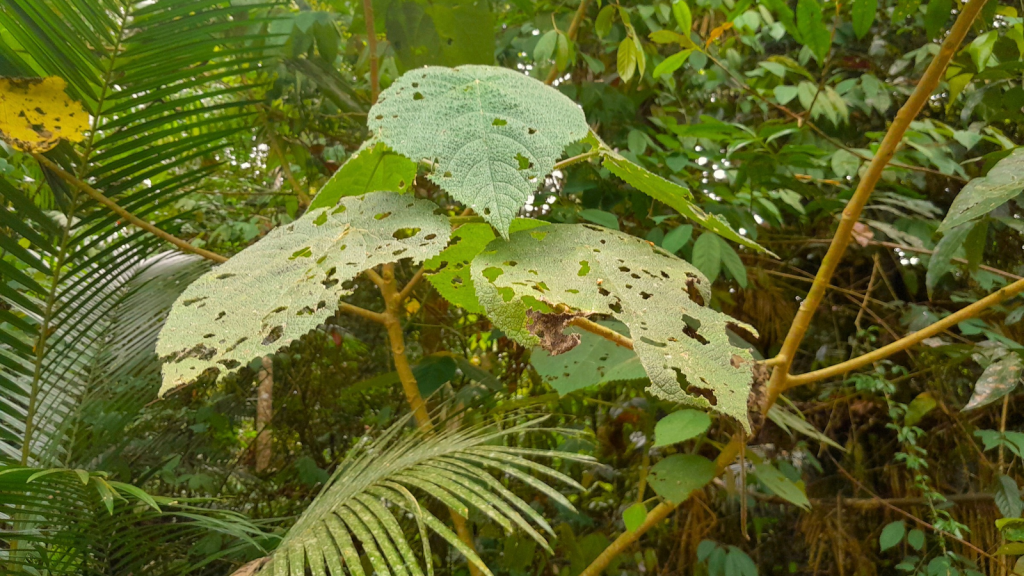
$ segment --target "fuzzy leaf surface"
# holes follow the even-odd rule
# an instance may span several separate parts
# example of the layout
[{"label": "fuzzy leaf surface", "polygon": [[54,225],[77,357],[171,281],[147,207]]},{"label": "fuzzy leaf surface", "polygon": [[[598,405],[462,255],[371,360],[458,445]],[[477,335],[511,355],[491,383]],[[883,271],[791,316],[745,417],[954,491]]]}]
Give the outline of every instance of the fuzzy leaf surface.
[{"label": "fuzzy leaf surface", "polygon": [[209,368],[233,370],[255,358],[271,354],[315,328],[335,312],[340,298],[350,292],[341,286],[368,268],[406,258],[421,261],[440,252],[449,240],[450,228],[446,217],[435,215],[436,204],[380,191],[362,196],[343,198],[336,207],[312,210],[291,224],[274,229],[267,236],[192,283],[174,305],[157,343],[157,354],[170,358],[164,363],[162,392],[189,382]]},{"label": "fuzzy leaf surface", "polygon": [[494,324],[519,343],[532,346],[541,341],[532,331],[528,312],[550,313],[560,304],[580,313],[610,315],[629,327],[635,350],[652,382],[647,390],[659,397],[699,408],[709,408],[736,419],[747,427],[747,399],[750,391],[752,359],[748,350],[730,344],[726,327],[741,324],[728,316],[703,305],[710,300],[710,283],[696,268],[641,239],[593,225],[554,225],[513,234],[510,242],[495,241],[472,262],[472,275],[478,298]]}]

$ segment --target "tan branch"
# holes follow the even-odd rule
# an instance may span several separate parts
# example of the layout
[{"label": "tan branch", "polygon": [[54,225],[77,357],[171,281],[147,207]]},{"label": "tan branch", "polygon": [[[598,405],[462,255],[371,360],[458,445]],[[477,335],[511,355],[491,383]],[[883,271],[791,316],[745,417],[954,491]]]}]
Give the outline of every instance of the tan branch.
[{"label": "tan branch", "polygon": [[228,258],[212,252],[193,246],[185,240],[176,237],[158,228],[152,224],[132,214],[88,184],[80,180],[43,155],[36,153],[32,153],[33,157],[42,165],[53,172],[66,182],[85,193],[98,202],[134,225],[172,244],[183,251],[195,254],[217,263],[227,262]]},{"label": "tan branch", "polygon": [[606,339],[622,347],[633,350],[633,341],[629,338],[609,328],[602,326],[583,317],[579,317],[572,320],[570,324],[577,327]]},{"label": "tan branch", "polygon": [[825,294],[826,289],[850,242],[853,228],[883,172],[895,153],[912,121],[926,104],[942,79],[944,72],[986,1],[980,0],[965,5],[937,54],[929,65],[912,94],[901,108],[882,141],[870,165],[861,178],[856,190],[843,211],[842,218],[807,296],[802,302],[779,353],[786,360],[774,370],[768,385],[768,405],[772,404],[781,392],[786,389],[789,370],[793,360],[813,317]]},{"label": "tan branch", "polygon": [[905,350],[927,338],[937,335],[961,322],[977,316],[981,312],[1023,292],[1024,292],[1024,278],[1001,289],[978,301],[936,322],[897,341],[855,358],[823,369],[799,375],[790,375],[787,380],[786,389],[815,382],[847,372],[852,371]]}]

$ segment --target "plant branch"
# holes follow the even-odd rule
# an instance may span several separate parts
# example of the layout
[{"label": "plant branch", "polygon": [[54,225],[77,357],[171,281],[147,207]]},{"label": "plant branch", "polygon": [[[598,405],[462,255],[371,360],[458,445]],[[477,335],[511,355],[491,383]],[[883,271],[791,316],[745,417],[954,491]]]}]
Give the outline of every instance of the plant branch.
[{"label": "plant branch", "polygon": [[339,302],[339,309],[344,312],[350,313],[381,324],[385,324],[385,315],[343,302]]},{"label": "plant branch", "polygon": [[371,104],[375,104],[379,94],[379,77],[377,55],[377,47],[372,0],[363,0],[364,17],[367,35],[367,47],[369,55],[370,80],[371,90]]},{"label": "plant branch", "polygon": [[[802,303],[781,351],[771,362],[777,363],[768,386],[768,395],[762,407],[762,413],[766,414],[786,386],[789,369],[796,351],[822,298],[834,272],[850,240],[853,224],[858,220],[860,213],[913,118],[917,115],[941,80],[942,74],[986,1],[980,0],[965,5],[938,53],[929,66],[914,92],[899,112],[845,210],[832,244],[815,279],[807,299]],[[663,502],[649,512],[644,522],[635,530],[621,533],[579,576],[599,576],[615,557],[635,542],[649,529],[667,517],[679,504]],[[716,459],[717,472],[721,473],[739,454],[744,438],[742,434],[735,434]],[[975,304],[979,304],[1002,294],[1000,301],[1010,297],[1008,290],[1019,285],[1017,292],[1024,291],[1023,280]],[[982,309],[996,302],[990,302],[977,309]]]},{"label": "plant branch", "polygon": [[398,296],[399,303],[404,302],[410,296],[412,291],[419,282],[424,277],[425,269],[421,266],[414,274],[412,277],[401,290]]},{"label": "plant branch", "polygon": [[43,155],[36,153],[30,154],[42,165],[53,172],[66,182],[84,192],[93,199],[136,226],[174,245],[183,251],[195,254],[217,263],[227,262],[228,258],[212,252],[193,246],[186,241],[176,237],[158,228],[152,224],[132,214],[88,184],[80,180]]},{"label": "plant branch", "polygon": [[[586,11],[589,4],[590,0],[581,0],[578,8],[571,22],[567,35],[568,40],[575,41],[581,24],[585,16]],[[550,85],[557,79],[559,70],[556,63],[550,71],[544,84]]]},{"label": "plant branch", "polygon": [[905,350],[927,338],[937,335],[961,322],[977,316],[981,312],[1024,292],[1024,279],[1017,281],[962,309],[932,324],[901,339],[873,351],[833,366],[800,375],[791,375],[786,379],[785,389],[812,383],[853,370],[883,359],[901,351]]},{"label": "plant branch", "polygon": [[[385,311],[382,316],[390,344],[396,371],[418,427],[427,432],[433,431],[433,425],[405,352],[405,342],[401,323],[403,296],[399,291],[395,280],[393,264],[384,264],[380,276],[371,270],[372,276],[380,280],[378,285],[385,304]],[[474,539],[466,523],[466,519],[449,507],[450,516],[459,538],[469,547],[475,550]],[[482,576],[478,567],[470,561],[468,567],[471,576]],[[411,280],[406,288],[414,284]]]},{"label": "plant branch", "polygon": [[617,345],[628,349],[633,350],[633,341],[629,338],[609,328],[602,326],[583,317],[578,317],[573,319],[570,323],[572,325],[597,335],[610,341]]},{"label": "plant branch", "polygon": [[311,200],[304,191],[291,170],[290,163],[285,156],[278,141],[276,133],[272,129],[268,129],[270,145],[272,150],[279,160],[282,171],[285,177],[294,191],[300,205],[304,206],[308,206]]},{"label": "plant branch", "polygon": [[850,242],[853,228],[887,165],[894,155],[913,119],[917,116],[941,81],[944,72],[986,1],[979,0],[965,5],[936,55],[921,78],[912,94],[901,108],[882,141],[875,155],[843,212],[841,220],[808,294],[802,302],[780,351],[783,362],[774,369],[768,385],[766,406],[770,406],[787,386],[787,381],[793,360],[813,317],[825,294],[826,289]]},{"label": "plant branch", "polygon": [[553,167],[551,171],[563,169],[569,166],[589,159],[600,155],[600,148],[594,148],[594,149],[582,154],[557,162]]}]

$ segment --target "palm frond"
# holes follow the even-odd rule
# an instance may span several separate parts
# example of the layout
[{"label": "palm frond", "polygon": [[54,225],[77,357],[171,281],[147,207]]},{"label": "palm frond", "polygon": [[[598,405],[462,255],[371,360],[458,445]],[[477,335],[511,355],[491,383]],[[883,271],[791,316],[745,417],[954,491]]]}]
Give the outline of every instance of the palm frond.
[{"label": "palm frond", "polygon": [[526,458],[547,457],[580,462],[594,462],[590,457],[570,453],[503,446],[502,442],[508,437],[537,429],[540,419],[524,420],[518,415],[490,425],[446,426],[433,433],[417,430],[405,433],[410,417],[403,418],[384,432],[380,438],[354,451],[337,469],[318,496],[290,530],[261,572],[278,576],[304,576],[307,568],[316,576],[341,576],[345,565],[354,576],[363,576],[360,550],[378,574],[401,576],[425,576],[403,526],[404,518],[413,521],[421,544],[427,574],[432,574],[427,534],[431,532],[443,538],[486,574],[491,574],[479,556],[428,510],[429,499],[442,504],[466,518],[473,509],[508,531],[522,530],[550,552],[550,547],[539,529],[553,535],[551,527],[542,516],[490,472],[521,481],[570,510],[574,508],[561,492],[526,471],[532,471],[582,491],[582,487],[566,475]]},{"label": "palm frond", "polygon": [[[269,536],[243,516],[232,512],[211,510],[183,502],[171,502],[164,498],[150,496],[138,488],[110,480],[103,474],[91,473],[81,469],[41,469],[0,466],[0,493],[5,494],[0,504],[0,569],[0,575],[32,573],[39,574],[75,574],[80,576],[133,574],[162,575],[181,574],[224,556],[246,557],[271,545]],[[192,546],[213,532],[230,541],[218,555],[191,563],[183,560]]]},{"label": "palm frond", "polygon": [[[252,117],[243,94],[259,91],[266,78],[260,71],[267,37],[262,19],[239,20],[230,0],[65,0],[42,3],[31,0],[0,0],[0,28],[11,43],[1,53],[5,66],[16,66],[22,76],[60,76],[68,82],[68,93],[83,103],[93,120],[85,141],[74,147],[62,143],[47,156],[142,218],[160,219],[170,205],[199,185],[227,156],[229,137],[250,128]],[[131,292],[130,281],[162,246],[155,238],[122,226],[116,216],[42,170],[51,195],[22,181],[0,180],[0,268],[0,389],[0,457],[19,463],[48,466],[66,464],[69,428],[66,424],[101,369],[106,374],[128,374],[132,368],[117,363],[140,361],[141,356],[110,354],[109,316]],[[121,350],[140,350],[148,346],[149,329],[122,334]],[[173,231],[178,224],[174,216],[154,224]]]}]

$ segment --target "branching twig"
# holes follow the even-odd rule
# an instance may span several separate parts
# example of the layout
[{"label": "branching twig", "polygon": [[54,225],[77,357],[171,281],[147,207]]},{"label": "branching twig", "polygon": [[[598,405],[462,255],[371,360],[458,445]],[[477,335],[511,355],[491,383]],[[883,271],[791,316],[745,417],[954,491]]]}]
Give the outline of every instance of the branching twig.
[{"label": "branching twig", "polygon": [[71,185],[77,188],[98,202],[134,225],[166,241],[186,252],[196,254],[217,263],[227,262],[228,258],[218,254],[193,246],[186,241],[176,237],[162,230],[129,212],[88,184],[80,180],[43,155],[36,153],[32,153],[33,157],[41,164]]}]

